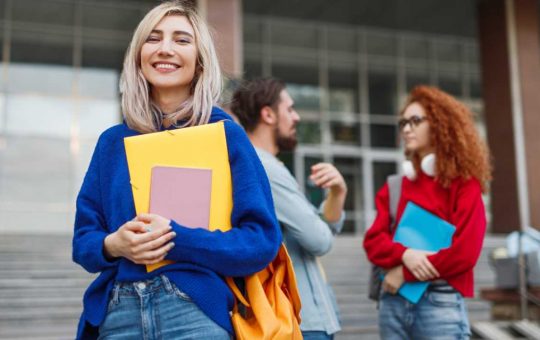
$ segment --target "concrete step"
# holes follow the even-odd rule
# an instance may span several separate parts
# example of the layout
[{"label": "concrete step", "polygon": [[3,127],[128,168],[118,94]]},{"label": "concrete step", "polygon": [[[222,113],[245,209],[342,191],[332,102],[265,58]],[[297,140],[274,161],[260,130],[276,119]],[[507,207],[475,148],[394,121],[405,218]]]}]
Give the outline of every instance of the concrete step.
[{"label": "concrete step", "polygon": [[76,296],[80,297],[81,301],[84,292],[87,286],[64,287],[61,289],[54,287],[43,287],[39,288],[33,287],[20,287],[0,288],[0,298],[38,298],[43,296],[47,296],[53,298],[71,297]]},{"label": "concrete step", "polygon": [[0,269],[0,277],[5,278],[35,279],[47,279],[70,278],[87,279],[90,275],[80,268],[75,267],[73,268],[66,268],[36,269],[28,270],[28,268]]},{"label": "concrete step", "polygon": [[519,320],[521,321],[512,322],[510,325],[511,329],[528,339],[532,339],[536,340],[540,339],[540,326],[538,323],[532,322],[528,320]]},{"label": "concrete step", "polygon": [[76,305],[74,306],[54,306],[54,308],[51,306],[34,306],[17,308],[3,309],[5,308],[0,309],[0,320],[5,321],[21,321],[33,319],[34,320],[47,320],[56,322],[57,320],[73,319],[81,315],[82,309],[82,305]]},{"label": "concrete step", "polygon": [[478,337],[481,339],[488,339],[507,340],[511,340],[515,339],[514,334],[510,333],[505,328],[500,326],[502,325],[491,322],[478,322],[472,324],[471,327],[472,331],[476,337]]},{"label": "concrete step", "polygon": [[58,320],[54,320],[54,324],[49,320],[20,320],[0,321],[0,339],[6,340],[9,339],[15,339],[20,340],[24,339],[49,340],[74,339],[78,321],[75,317],[70,319]]},{"label": "concrete step", "polygon": [[[52,308],[58,305],[82,308],[82,297],[79,295],[66,296],[65,294],[58,294],[58,296],[35,296],[37,297],[20,296],[0,297],[0,311],[6,309],[11,310],[25,308],[47,307]],[[80,294],[80,291],[76,292]]]},{"label": "concrete step", "polygon": [[0,278],[0,289],[13,288],[23,288],[25,287],[38,289],[45,288],[53,287],[58,289],[62,289],[68,287],[84,287],[88,285],[91,281],[91,279],[85,278],[71,278],[67,280],[63,278],[56,278],[44,279],[38,280],[30,278]]}]

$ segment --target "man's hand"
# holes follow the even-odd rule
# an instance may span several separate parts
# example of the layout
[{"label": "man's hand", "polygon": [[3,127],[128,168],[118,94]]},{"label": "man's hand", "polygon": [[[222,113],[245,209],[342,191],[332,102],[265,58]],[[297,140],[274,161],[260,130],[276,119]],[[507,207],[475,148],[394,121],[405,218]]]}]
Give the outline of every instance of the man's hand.
[{"label": "man's hand", "polygon": [[408,248],[403,254],[402,261],[404,264],[419,281],[425,281],[432,280],[439,277],[440,275],[439,273],[433,265],[426,257],[435,253],[430,252]]},{"label": "man's hand", "polygon": [[137,264],[154,264],[162,261],[170,250],[174,247],[174,243],[170,241],[177,235],[173,232],[171,232],[170,221],[158,215],[146,214],[137,216],[134,220],[127,222],[123,225],[115,232],[107,236],[104,241],[104,249],[106,257],[110,259],[120,257],[124,257]]},{"label": "man's hand", "polygon": [[404,282],[403,272],[403,268],[401,265],[393,268],[388,271],[385,276],[383,281],[382,286],[384,292],[388,292],[392,294],[396,294],[401,286]]},{"label": "man's hand", "polygon": [[345,195],[347,191],[347,186],[342,175],[335,166],[329,163],[319,163],[311,166],[311,173],[310,178],[316,186],[326,189],[328,189],[335,194],[341,194]]},{"label": "man's hand", "polygon": [[347,185],[342,175],[335,167],[335,166],[329,163],[317,163],[310,168],[312,172],[309,178],[316,186],[326,189],[330,189],[328,195],[324,203],[324,209],[323,213],[325,220],[332,223],[340,220],[344,205],[347,192]]}]

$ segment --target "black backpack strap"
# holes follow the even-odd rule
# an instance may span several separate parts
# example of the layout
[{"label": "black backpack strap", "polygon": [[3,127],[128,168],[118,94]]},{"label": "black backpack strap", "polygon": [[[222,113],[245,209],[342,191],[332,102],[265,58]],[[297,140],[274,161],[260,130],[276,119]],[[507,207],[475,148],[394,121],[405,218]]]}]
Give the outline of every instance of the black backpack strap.
[{"label": "black backpack strap", "polygon": [[[401,194],[401,189],[403,177],[401,175],[395,174],[387,177],[387,182],[389,189],[389,211],[391,219],[391,223],[389,227],[391,232],[396,228],[396,220],[398,205]],[[370,299],[378,302],[379,300],[381,294],[382,282],[382,278],[386,272],[382,268],[372,264],[368,286],[368,296]],[[378,303],[377,304],[378,309]]]}]

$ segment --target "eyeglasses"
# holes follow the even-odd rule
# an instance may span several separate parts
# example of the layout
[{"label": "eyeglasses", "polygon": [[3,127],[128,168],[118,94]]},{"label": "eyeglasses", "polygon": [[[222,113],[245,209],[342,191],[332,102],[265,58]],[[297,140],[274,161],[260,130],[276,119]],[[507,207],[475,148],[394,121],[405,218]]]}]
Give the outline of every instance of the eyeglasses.
[{"label": "eyeglasses", "polygon": [[399,131],[403,131],[405,127],[409,124],[412,130],[413,129],[420,125],[424,120],[425,122],[428,118],[425,116],[412,116],[412,117],[408,119],[404,118],[399,119],[398,123]]}]

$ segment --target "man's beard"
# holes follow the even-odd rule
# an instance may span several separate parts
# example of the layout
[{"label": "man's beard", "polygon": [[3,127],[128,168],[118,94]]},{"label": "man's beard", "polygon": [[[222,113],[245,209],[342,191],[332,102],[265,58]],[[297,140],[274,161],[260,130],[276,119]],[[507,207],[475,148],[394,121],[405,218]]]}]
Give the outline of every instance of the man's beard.
[{"label": "man's beard", "polygon": [[281,152],[293,151],[297,145],[297,141],[296,134],[292,134],[291,136],[286,136],[280,133],[279,129],[276,125],[275,131],[274,129],[276,143],[278,147],[278,150]]}]

